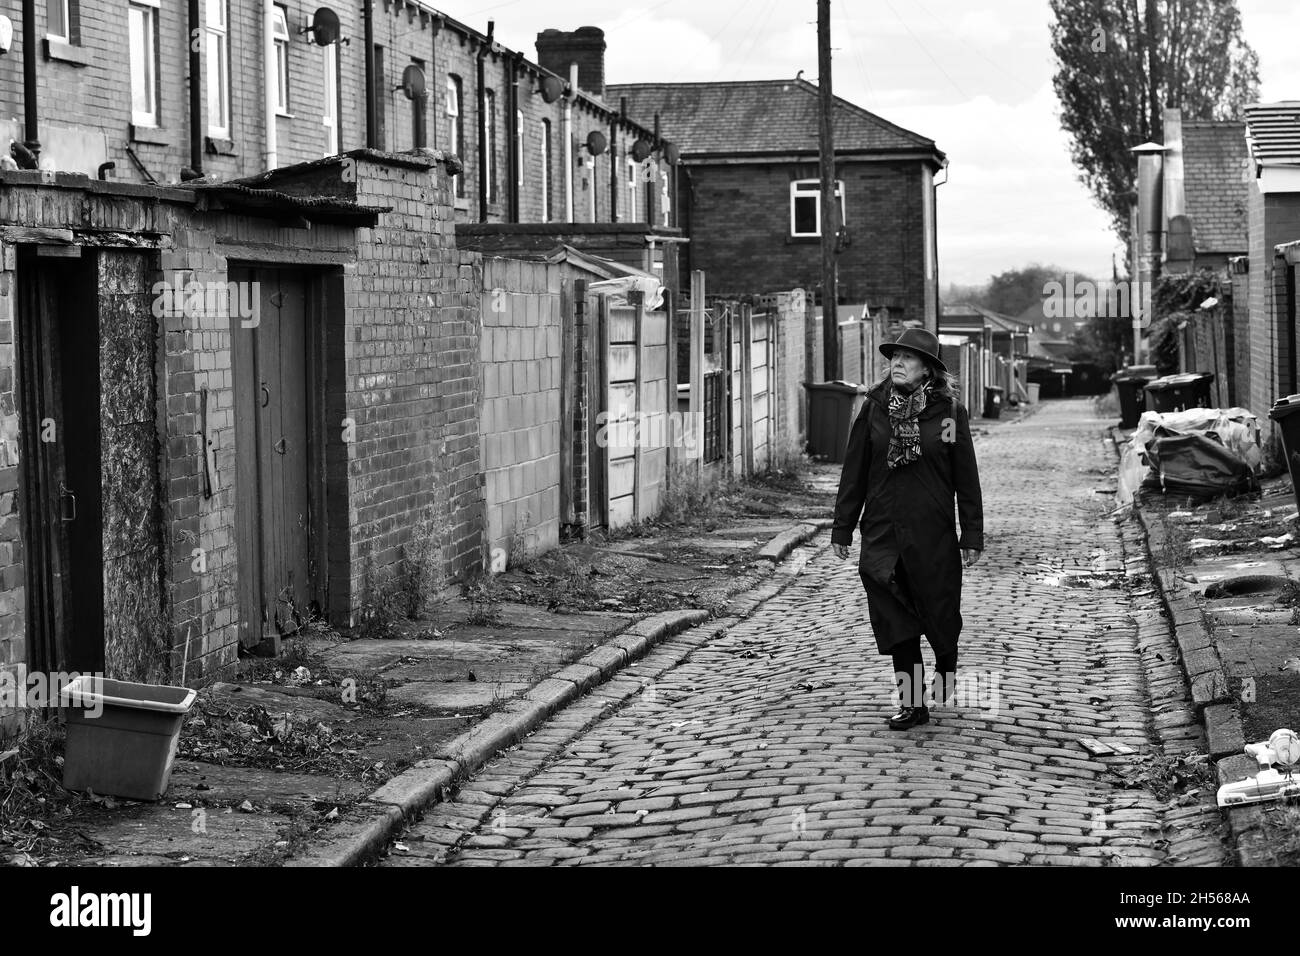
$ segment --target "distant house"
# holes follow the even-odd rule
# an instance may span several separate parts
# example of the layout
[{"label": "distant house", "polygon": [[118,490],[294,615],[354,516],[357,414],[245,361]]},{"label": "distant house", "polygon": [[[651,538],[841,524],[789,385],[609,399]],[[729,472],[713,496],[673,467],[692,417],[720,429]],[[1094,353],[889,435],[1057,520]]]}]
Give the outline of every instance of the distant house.
[{"label": "distant house", "polygon": [[1244,121],[1183,120],[1179,109],[1166,109],[1164,116],[1163,211],[1167,238],[1163,271],[1168,275],[1208,268],[1225,271],[1231,258],[1248,254],[1248,209],[1251,175]]},{"label": "distant house", "polygon": [[[691,239],[683,252],[683,269],[707,271],[711,292],[752,293],[821,286],[821,220],[818,148],[818,88],[798,77],[790,80],[607,85],[606,100],[622,102],[624,113],[647,123],[657,117],[663,135],[681,147],[678,187],[678,220]],[[948,162],[933,140],[907,130],[837,97],[833,128],[837,179],[845,235],[839,261],[839,301],[888,308],[892,319],[938,329],[938,272],[935,217],[936,175]]]},{"label": "distant house", "polygon": [[1246,140],[1250,151],[1251,179],[1248,185],[1249,256],[1238,268],[1246,268],[1247,274],[1235,282],[1248,292],[1249,320],[1242,332],[1247,336],[1246,379],[1238,393],[1268,429],[1267,411],[1276,398],[1300,392],[1297,364],[1296,272],[1300,257],[1300,100],[1270,104],[1255,104],[1246,108]]}]

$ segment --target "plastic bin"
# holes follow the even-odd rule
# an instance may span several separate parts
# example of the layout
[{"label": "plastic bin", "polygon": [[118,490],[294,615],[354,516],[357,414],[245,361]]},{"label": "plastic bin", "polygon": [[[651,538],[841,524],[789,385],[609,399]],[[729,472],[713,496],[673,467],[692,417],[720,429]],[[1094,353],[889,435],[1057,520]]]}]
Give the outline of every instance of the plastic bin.
[{"label": "plastic bin", "polygon": [[168,787],[183,720],[197,694],[189,688],[126,682],[83,675],[70,682],[61,692],[68,732],[62,785],[73,791],[90,789],[99,794],[149,801],[160,799]]},{"label": "plastic bin", "polygon": [[1028,394],[1028,402],[1031,404],[1038,404],[1040,400],[1040,392],[1041,386],[1039,382],[1027,383],[1026,387]]},{"label": "plastic bin", "polygon": [[835,463],[843,463],[852,425],[867,391],[867,387],[841,381],[822,383],[804,383],[809,399],[808,411],[809,421],[808,435],[809,453]]},{"label": "plastic bin", "polygon": [[1293,486],[1293,491],[1298,507],[1300,507],[1300,395],[1291,395],[1277,400],[1270,410],[1268,417],[1279,424],[1284,452]]},{"label": "plastic bin", "polygon": [[1122,368],[1110,377],[1117,390],[1121,411],[1120,427],[1127,429],[1136,428],[1139,423],[1141,414],[1146,404],[1145,387],[1152,379],[1156,378],[1156,368],[1150,364]]},{"label": "plastic bin", "polygon": [[1214,374],[1197,372],[1177,374],[1155,379],[1145,386],[1147,410],[1163,413],[1182,411],[1189,408],[1211,407],[1210,386],[1214,380]]},{"label": "plastic bin", "polygon": [[983,417],[987,419],[996,419],[1000,418],[1004,389],[996,386],[986,386],[983,413]]}]

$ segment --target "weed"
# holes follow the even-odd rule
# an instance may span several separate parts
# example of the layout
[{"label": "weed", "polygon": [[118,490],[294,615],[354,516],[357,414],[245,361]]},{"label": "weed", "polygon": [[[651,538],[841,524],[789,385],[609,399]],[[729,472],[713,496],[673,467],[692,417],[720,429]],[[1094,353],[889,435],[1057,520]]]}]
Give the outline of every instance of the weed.
[{"label": "weed", "polygon": [[402,547],[402,560],[395,597],[408,618],[415,619],[427,615],[439,605],[446,580],[443,543],[448,531],[446,517],[431,505],[423,512],[414,525],[410,539]]},{"label": "weed", "polygon": [[475,569],[467,578],[462,587],[462,594],[470,606],[466,619],[466,624],[477,625],[490,625],[499,623],[499,615],[500,587],[494,575],[481,569]]},{"label": "weed", "polygon": [[524,570],[532,565],[535,557],[529,543],[529,525],[531,521],[531,512],[526,511],[522,516],[517,514],[512,532],[508,561],[508,568],[512,570]]}]

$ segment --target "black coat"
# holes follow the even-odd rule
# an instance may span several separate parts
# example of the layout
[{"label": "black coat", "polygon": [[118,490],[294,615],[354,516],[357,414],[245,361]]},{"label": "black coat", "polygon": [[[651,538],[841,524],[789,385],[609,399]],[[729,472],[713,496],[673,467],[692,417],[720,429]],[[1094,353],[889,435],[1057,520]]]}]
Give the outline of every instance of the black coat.
[{"label": "black coat", "polygon": [[[937,654],[955,650],[962,623],[960,608],[962,576],[960,549],[984,550],[982,496],[966,407],[936,396],[918,417],[921,440],[921,458],[892,470],[885,463],[891,435],[888,408],[891,379],[882,380],[869,391],[851,430],[835,507],[832,543],[851,545],[854,526],[861,516],[862,548],[858,570],[867,594],[871,622],[879,652],[886,653],[899,642],[925,634]],[[898,559],[902,558],[907,586],[902,588],[892,580]],[[954,517],[954,496],[960,521],[960,542]]]}]

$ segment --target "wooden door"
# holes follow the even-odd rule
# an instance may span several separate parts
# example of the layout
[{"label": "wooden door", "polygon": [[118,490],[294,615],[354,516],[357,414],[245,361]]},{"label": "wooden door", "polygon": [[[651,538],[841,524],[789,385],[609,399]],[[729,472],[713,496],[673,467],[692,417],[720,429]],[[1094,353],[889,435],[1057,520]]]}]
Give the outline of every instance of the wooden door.
[{"label": "wooden door", "polygon": [[308,322],[309,282],[305,274],[285,269],[231,269],[231,281],[255,283],[253,297],[260,305],[256,325],[237,317],[231,321],[235,390],[237,529],[242,644],[252,647],[265,638],[294,633],[320,607],[315,554],[315,530],[312,514],[315,487],[321,487],[321,475],[311,473],[311,421],[314,408],[311,341],[316,341]]},{"label": "wooden door", "polygon": [[24,532],[27,602],[28,665],[31,670],[102,671],[104,658],[103,564],[100,465],[99,335],[93,257],[75,258],[44,256],[30,247],[19,254],[16,334],[21,450],[19,506]]}]

